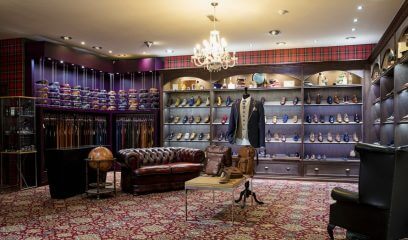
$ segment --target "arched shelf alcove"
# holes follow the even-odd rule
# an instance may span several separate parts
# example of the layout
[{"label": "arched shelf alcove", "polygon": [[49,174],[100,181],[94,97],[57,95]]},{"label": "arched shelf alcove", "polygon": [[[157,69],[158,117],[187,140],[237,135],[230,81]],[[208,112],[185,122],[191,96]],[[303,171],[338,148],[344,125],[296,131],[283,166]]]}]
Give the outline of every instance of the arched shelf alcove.
[{"label": "arched shelf alcove", "polygon": [[290,75],[273,73],[250,73],[248,74],[232,75],[217,81],[215,84],[215,87],[224,88],[232,88],[233,85],[237,89],[247,87],[250,89],[267,89],[290,88],[301,88],[302,82],[301,80]]},{"label": "arched shelf alcove", "polygon": [[387,49],[385,52],[384,57],[383,55],[382,63],[381,67],[383,71],[385,71],[395,64],[396,58],[394,51],[391,49]]},{"label": "arched shelf alcove", "polygon": [[181,77],[173,79],[169,81],[163,85],[163,91],[187,91],[204,90],[208,90],[212,88],[212,84],[208,81],[196,77],[192,77],[184,76],[186,77]]},{"label": "arched shelf alcove", "polygon": [[381,71],[379,63],[375,63],[372,68],[371,73],[371,80],[375,80],[376,79],[381,75]]},{"label": "arched shelf alcove", "polygon": [[363,81],[362,82],[362,77],[352,72],[346,71],[335,70],[331,70],[329,71],[325,71],[321,72],[311,75],[305,79],[305,86],[326,86],[322,84],[322,83],[321,79],[327,79],[327,86],[342,85],[361,85]]},{"label": "arched shelf alcove", "polygon": [[408,51],[408,26],[406,26],[405,29],[400,36],[398,40],[398,51],[397,49],[398,55],[398,59],[402,58],[404,54],[406,54]]}]

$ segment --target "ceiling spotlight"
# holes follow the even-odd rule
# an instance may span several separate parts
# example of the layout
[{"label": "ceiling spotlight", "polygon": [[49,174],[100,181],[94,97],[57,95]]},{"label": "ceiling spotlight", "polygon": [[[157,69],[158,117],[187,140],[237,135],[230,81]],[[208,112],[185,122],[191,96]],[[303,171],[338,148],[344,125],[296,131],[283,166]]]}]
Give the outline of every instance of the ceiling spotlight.
[{"label": "ceiling spotlight", "polygon": [[317,43],[318,41],[319,40],[314,40],[314,43]]},{"label": "ceiling spotlight", "polygon": [[276,42],[277,45],[286,45],[286,42]]},{"label": "ceiling spotlight", "polygon": [[141,53],[144,55],[148,54],[144,51]]},{"label": "ceiling spotlight", "polygon": [[70,40],[73,38],[69,36],[61,36],[60,38],[64,40]]},{"label": "ceiling spotlight", "polygon": [[170,49],[168,49],[167,48],[166,53],[170,53],[168,54],[173,53],[174,53],[174,50]]},{"label": "ceiling spotlight", "polygon": [[73,66],[76,64],[71,64]]},{"label": "ceiling spotlight", "polygon": [[61,65],[63,63],[65,62],[62,60],[60,60]]},{"label": "ceiling spotlight", "polygon": [[153,42],[151,41],[144,41],[144,43],[149,49],[153,44]]},{"label": "ceiling spotlight", "polygon": [[111,53],[114,51],[110,50],[107,52]]},{"label": "ceiling spotlight", "polygon": [[357,8],[358,10],[362,10],[363,8],[362,4],[361,6],[360,4]]},{"label": "ceiling spotlight", "polygon": [[290,12],[287,10],[282,9],[277,12],[281,15],[284,15]]},{"label": "ceiling spotlight", "polygon": [[84,69],[84,66],[81,66],[82,69]]},{"label": "ceiling spotlight", "polygon": [[51,58],[46,58],[49,60],[51,60]]},{"label": "ceiling spotlight", "polygon": [[356,38],[355,36],[350,36],[345,38],[347,40],[357,39]]},{"label": "ceiling spotlight", "polygon": [[250,42],[249,47],[252,48],[253,46],[252,42],[251,44]]},{"label": "ceiling spotlight", "polygon": [[352,28],[353,33],[355,30],[356,32],[356,28]]},{"label": "ceiling spotlight", "polygon": [[102,73],[101,69],[99,72]]},{"label": "ceiling spotlight", "polygon": [[121,57],[126,57],[128,55],[124,54],[119,54],[116,56]]},{"label": "ceiling spotlight", "polygon": [[358,22],[358,19],[356,18],[354,18],[353,22],[356,23]]},{"label": "ceiling spotlight", "polygon": [[85,45],[85,42],[83,41],[81,41],[81,45]]},{"label": "ceiling spotlight", "polygon": [[103,48],[99,46],[92,46],[93,49],[100,50]]},{"label": "ceiling spotlight", "polygon": [[279,30],[271,30],[270,32],[269,30],[269,34],[275,36],[280,34],[282,32]]}]

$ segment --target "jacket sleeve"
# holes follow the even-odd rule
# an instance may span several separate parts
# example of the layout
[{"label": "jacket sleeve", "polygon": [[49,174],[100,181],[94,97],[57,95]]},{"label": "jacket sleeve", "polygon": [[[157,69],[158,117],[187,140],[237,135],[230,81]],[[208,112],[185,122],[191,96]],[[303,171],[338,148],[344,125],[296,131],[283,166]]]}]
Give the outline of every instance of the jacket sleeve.
[{"label": "jacket sleeve", "polygon": [[260,147],[265,147],[265,122],[264,107],[262,103],[260,102],[258,102],[259,116],[258,122],[259,126],[259,138]]},{"label": "jacket sleeve", "polygon": [[234,108],[235,110],[236,104],[237,103],[233,103],[231,107],[231,110],[229,118],[229,122],[228,129],[226,135],[228,140],[230,144],[234,144],[235,143],[234,134],[237,126],[236,125],[236,118]]}]

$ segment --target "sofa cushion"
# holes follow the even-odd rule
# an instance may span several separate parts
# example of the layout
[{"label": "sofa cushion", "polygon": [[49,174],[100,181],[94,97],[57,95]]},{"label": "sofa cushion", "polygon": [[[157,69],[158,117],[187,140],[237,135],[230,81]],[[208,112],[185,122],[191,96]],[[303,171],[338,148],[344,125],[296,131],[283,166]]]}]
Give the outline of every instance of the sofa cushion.
[{"label": "sofa cushion", "polygon": [[202,168],[202,164],[196,163],[183,162],[179,162],[177,163],[173,163],[167,164],[171,169],[171,171],[173,174],[178,173],[187,173],[196,172],[200,172]]},{"label": "sofa cushion", "polygon": [[135,170],[135,174],[139,176],[147,175],[160,174],[171,174],[171,169],[169,165],[156,165],[152,166],[145,166]]}]

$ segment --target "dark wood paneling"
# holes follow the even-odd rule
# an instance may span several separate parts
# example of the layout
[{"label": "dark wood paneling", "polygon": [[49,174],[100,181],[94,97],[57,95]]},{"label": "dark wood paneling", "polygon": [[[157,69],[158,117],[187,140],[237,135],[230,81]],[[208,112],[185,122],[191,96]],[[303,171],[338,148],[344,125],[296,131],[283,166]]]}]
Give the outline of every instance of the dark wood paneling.
[{"label": "dark wood paneling", "polygon": [[398,12],[385,32],[372,52],[372,53],[369,58],[369,62],[373,62],[380,53],[385,47],[389,41],[395,34],[398,29],[408,16],[408,0],[406,0],[403,4]]}]

